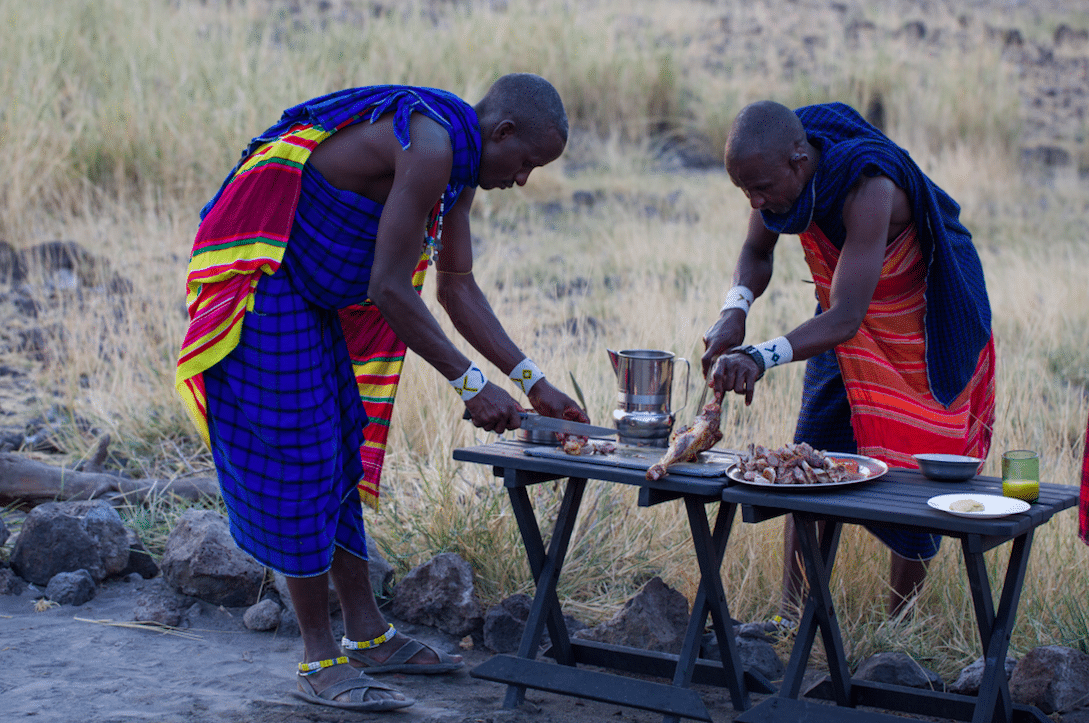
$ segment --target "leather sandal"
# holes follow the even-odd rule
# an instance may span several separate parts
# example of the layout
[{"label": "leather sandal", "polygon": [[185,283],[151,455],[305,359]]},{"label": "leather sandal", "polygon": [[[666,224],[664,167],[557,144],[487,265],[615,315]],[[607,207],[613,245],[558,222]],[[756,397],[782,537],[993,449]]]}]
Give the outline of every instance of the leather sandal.
[{"label": "leather sandal", "polygon": [[[357,642],[349,640],[346,636],[342,640],[342,648],[344,655],[361,664],[363,671],[367,674],[393,673],[427,675],[438,674],[455,671],[464,667],[464,662],[455,660],[452,656],[411,638],[403,645],[392,653],[387,659],[380,661],[364,650],[375,647],[390,640],[398,633],[391,625],[385,634],[371,641]],[[430,650],[438,659],[437,663],[415,663],[409,662],[414,656],[424,650]]]},{"label": "leather sandal", "polygon": [[[301,670],[309,665],[308,672],[334,665],[347,664],[347,658],[343,656],[335,660],[321,661],[315,664],[300,664],[300,671],[298,675],[298,690],[292,692],[295,696],[311,703],[345,710],[377,712],[388,711],[407,707],[414,704],[415,700],[407,697],[397,698],[365,699],[369,690],[381,690],[399,693],[395,688],[380,682],[363,673],[331,684],[319,690],[309,678],[308,673]],[[349,693],[349,701],[339,701],[335,698],[345,693]]]}]

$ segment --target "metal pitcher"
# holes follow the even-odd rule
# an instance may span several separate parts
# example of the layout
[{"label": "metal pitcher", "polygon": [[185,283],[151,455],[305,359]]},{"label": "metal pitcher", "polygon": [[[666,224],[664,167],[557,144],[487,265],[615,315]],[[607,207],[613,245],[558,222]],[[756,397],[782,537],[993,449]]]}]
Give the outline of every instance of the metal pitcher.
[{"label": "metal pitcher", "polygon": [[[667,447],[676,413],[687,405],[690,368],[689,361],[664,350],[636,349],[616,351],[607,350],[618,380],[618,407],[613,413],[620,443],[642,446]],[[670,409],[674,368],[679,361],[686,365],[685,400],[679,410]]]}]

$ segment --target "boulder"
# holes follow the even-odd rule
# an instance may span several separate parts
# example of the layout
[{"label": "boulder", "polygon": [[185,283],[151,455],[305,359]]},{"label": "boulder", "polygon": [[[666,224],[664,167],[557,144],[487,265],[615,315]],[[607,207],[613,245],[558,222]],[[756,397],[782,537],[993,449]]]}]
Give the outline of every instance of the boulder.
[{"label": "boulder", "polygon": [[1028,652],[1017,664],[1010,678],[1010,693],[1014,702],[1037,706],[1045,714],[1068,711],[1085,704],[1089,690],[1089,655],[1064,646],[1052,645],[1039,647]]},{"label": "boulder", "polygon": [[44,586],[58,573],[85,569],[97,583],[110,576],[120,574],[128,563],[128,539],[126,529],[117,511],[104,500],[52,502],[37,506],[27,515],[12,552],[11,566],[19,576],[34,584]]},{"label": "boulder", "polygon": [[533,599],[525,594],[516,594],[489,608],[484,618],[483,631],[483,640],[485,647],[497,653],[512,653],[518,650]]},{"label": "boulder", "polygon": [[871,656],[863,661],[855,672],[854,677],[866,681],[942,691],[946,688],[941,678],[934,672],[921,666],[907,654],[900,652],[883,652]]},{"label": "boulder", "polygon": [[264,568],[236,546],[230,535],[227,521],[222,515],[210,510],[190,509],[184,513],[168,538],[162,560],[162,572],[167,581],[178,592],[217,605],[236,607],[257,603],[265,573]]},{"label": "boulder", "polygon": [[281,607],[273,600],[267,598],[246,609],[243,618],[243,623],[247,629],[257,631],[267,631],[276,629],[280,625],[281,615]]},{"label": "boulder", "polygon": [[[949,692],[967,695],[977,695],[981,684],[985,665],[985,659],[981,657],[963,669],[956,680],[948,688]],[[1015,659],[1007,657],[1005,661],[1005,674],[1008,681],[1017,663]]]},{"label": "boulder", "polygon": [[45,591],[45,598],[59,604],[77,606],[82,605],[94,598],[97,592],[97,587],[94,580],[88,571],[82,569],[77,571],[59,573],[50,580]]},{"label": "boulder", "polygon": [[[785,668],[775,649],[771,639],[765,632],[762,623],[748,623],[734,627],[739,656],[744,667],[754,669],[770,681],[782,679]],[[701,657],[715,661],[721,661],[721,653],[716,634],[712,632],[706,636],[701,646]]]},{"label": "boulder", "polygon": [[0,568],[0,594],[15,595],[21,595],[27,588],[27,582],[14,573],[10,568]]},{"label": "boulder", "polygon": [[118,575],[125,577],[137,572],[141,577],[146,580],[155,578],[159,573],[159,567],[145,547],[137,532],[130,528],[126,528],[129,556],[127,565]]},{"label": "boulder", "polygon": [[142,591],[136,602],[133,613],[133,619],[138,622],[151,622],[173,627],[181,625],[183,611],[192,603],[192,599],[178,593],[161,578],[149,583]]},{"label": "boulder", "polygon": [[653,577],[637,594],[627,601],[623,607],[612,619],[594,627],[579,631],[577,637],[604,643],[678,654],[681,648],[689,619],[689,607],[687,599],[679,592],[669,587],[658,577]]},{"label": "boulder", "polygon": [[0,546],[3,546],[7,541],[10,535],[9,531],[2,517],[0,517]]},{"label": "boulder", "polygon": [[409,622],[437,628],[455,637],[463,637],[481,629],[483,624],[482,609],[475,595],[472,570],[466,561],[454,553],[442,553],[412,570],[395,588],[393,600],[393,614],[398,618]]}]

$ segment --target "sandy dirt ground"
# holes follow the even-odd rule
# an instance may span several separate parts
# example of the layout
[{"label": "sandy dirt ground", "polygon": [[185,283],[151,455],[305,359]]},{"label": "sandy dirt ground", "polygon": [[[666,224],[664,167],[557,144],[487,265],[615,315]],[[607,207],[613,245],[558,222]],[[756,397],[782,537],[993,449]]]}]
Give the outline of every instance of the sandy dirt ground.
[{"label": "sandy dirt ground", "polygon": [[[585,723],[604,721],[660,722],[659,714],[528,690],[525,703],[514,711],[502,708],[506,686],[470,677],[469,670],[492,656],[487,651],[459,649],[459,642],[431,629],[398,623],[398,628],[432,645],[465,656],[467,668],[451,674],[432,676],[385,675],[381,677],[418,702],[412,707],[389,713],[359,713],[312,705],[289,694],[295,687],[294,668],[302,653],[301,638],[248,631],[242,624],[243,609],[225,609],[202,603],[200,614],[189,613],[190,627],[177,631],[135,626],[129,622],[143,583],[107,581],[93,600],[80,607],[62,606],[35,613],[34,602],[42,593],[31,589],[19,596],[0,595],[0,704],[0,719],[7,721],[29,720],[62,723],[198,722],[249,723],[327,722],[380,720],[407,723]],[[725,690],[699,687],[715,723],[735,719]]]}]

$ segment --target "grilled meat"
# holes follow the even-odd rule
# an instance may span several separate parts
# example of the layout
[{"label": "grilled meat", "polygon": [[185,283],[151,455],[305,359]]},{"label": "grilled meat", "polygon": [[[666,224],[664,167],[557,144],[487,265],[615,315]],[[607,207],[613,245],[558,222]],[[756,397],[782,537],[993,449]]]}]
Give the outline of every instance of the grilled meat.
[{"label": "grilled meat", "polygon": [[709,449],[724,437],[720,430],[721,418],[721,405],[713,401],[705,405],[690,427],[683,427],[675,431],[671,438],[670,445],[661,459],[647,470],[646,476],[647,480],[657,480],[665,475],[669,466],[680,462],[693,461],[699,453]]}]

